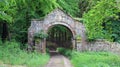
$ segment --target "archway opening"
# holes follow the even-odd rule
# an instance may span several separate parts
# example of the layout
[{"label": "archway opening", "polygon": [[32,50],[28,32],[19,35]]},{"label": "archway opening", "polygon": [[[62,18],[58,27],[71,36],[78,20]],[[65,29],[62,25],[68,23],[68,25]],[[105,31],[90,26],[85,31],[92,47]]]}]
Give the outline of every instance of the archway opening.
[{"label": "archway opening", "polygon": [[46,40],[46,47],[50,50],[55,50],[60,47],[64,48],[71,49],[73,48],[73,44],[72,41],[73,35],[70,29],[67,27],[63,25],[57,24],[58,25],[54,25],[49,28],[47,32],[48,34],[48,36]]}]

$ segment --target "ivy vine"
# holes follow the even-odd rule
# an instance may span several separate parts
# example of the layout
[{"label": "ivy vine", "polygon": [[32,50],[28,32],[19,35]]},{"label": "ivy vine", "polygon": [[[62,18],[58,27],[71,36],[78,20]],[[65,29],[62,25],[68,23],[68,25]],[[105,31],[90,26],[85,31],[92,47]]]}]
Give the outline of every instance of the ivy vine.
[{"label": "ivy vine", "polygon": [[37,34],[36,32],[34,36],[35,38],[36,39],[43,39],[48,37],[48,34],[46,33],[42,30],[40,30]]}]

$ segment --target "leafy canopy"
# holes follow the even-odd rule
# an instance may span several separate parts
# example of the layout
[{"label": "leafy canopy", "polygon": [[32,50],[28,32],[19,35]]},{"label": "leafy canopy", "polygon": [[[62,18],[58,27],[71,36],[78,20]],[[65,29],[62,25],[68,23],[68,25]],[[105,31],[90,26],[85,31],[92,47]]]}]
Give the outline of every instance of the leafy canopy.
[{"label": "leafy canopy", "polygon": [[15,14],[16,10],[16,5],[15,0],[0,0],[0,20],[2,20],[6,21],[10,23],[13,22],[13,18]]},{"label": "leafy canopy", "polygon": [[117,8],[116,7],[116,2],[113,0],[108,0],[110,1],[106,0],[99,0],[101,1],[97,1],[97,4],[91,8],[88,12],[84,14],[83,19],[84,17],[84,23],[86,27],[87,33],[89,39],[103,38],[107,38],[106,37],[110,39],[111,38],[108,34],[111,32],[108,32],[107,33],[103,30],[104,26],[103,28],[103,23],[108,23],[110,22],[106,22],[109,18],[113,18],[114,19],[118,18],[117,14],[115,14],[119,12]]}]

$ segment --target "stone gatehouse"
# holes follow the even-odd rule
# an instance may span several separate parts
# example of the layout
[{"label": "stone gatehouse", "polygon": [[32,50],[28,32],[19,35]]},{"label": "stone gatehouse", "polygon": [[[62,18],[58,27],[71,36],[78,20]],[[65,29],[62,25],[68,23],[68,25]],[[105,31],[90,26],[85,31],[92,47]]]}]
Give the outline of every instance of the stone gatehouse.
[{"label": "stone gatehouse", "polygon": [[46,16],[43,20],[35,19],[31,20],[31,25],[28,30],[28,42],[29,46],[28,49],[31,50],[35,49],[36,50],[41,52],[45,52],[46,48],[46,38],[40,39],[40,42],[39,43],[35,43],[34,40],[35,40],[34,38],[34,34],[40,32],[42,30],[45,32],[43,33],[48,33],[49,29],[55,26],[60,25],[64,26],[70,30],[72,34],[72,36],[71,40],[73,49],[77,49],[78,44],[80,46],[82,46],[81,50],[82,50],[86,47],[84,47],[86,44],[86,39],[85,30],[85,26],[80,22],[75,20],[70,16],[60,9],[59,10],[58,8],[54,10]]}]

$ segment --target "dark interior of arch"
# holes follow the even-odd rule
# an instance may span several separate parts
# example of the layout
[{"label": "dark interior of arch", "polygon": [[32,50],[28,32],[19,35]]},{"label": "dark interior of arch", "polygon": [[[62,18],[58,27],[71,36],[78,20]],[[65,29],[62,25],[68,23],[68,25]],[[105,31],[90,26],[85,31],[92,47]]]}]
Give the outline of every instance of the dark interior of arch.
[{"label": "dark interior of arch", "polygon": [[59,47],[67,48],[68,49],[72,49],[73,47],[72,43],[72,39],[73,35],[70,29],[69,30],[66,26],[60,25],[55,25],[53,26],[49,29],[47,33],[48,33],[48,36],[46,42],[47,40],[46,44],[47,43],[46,47],[50,50],[55,50]]}]

